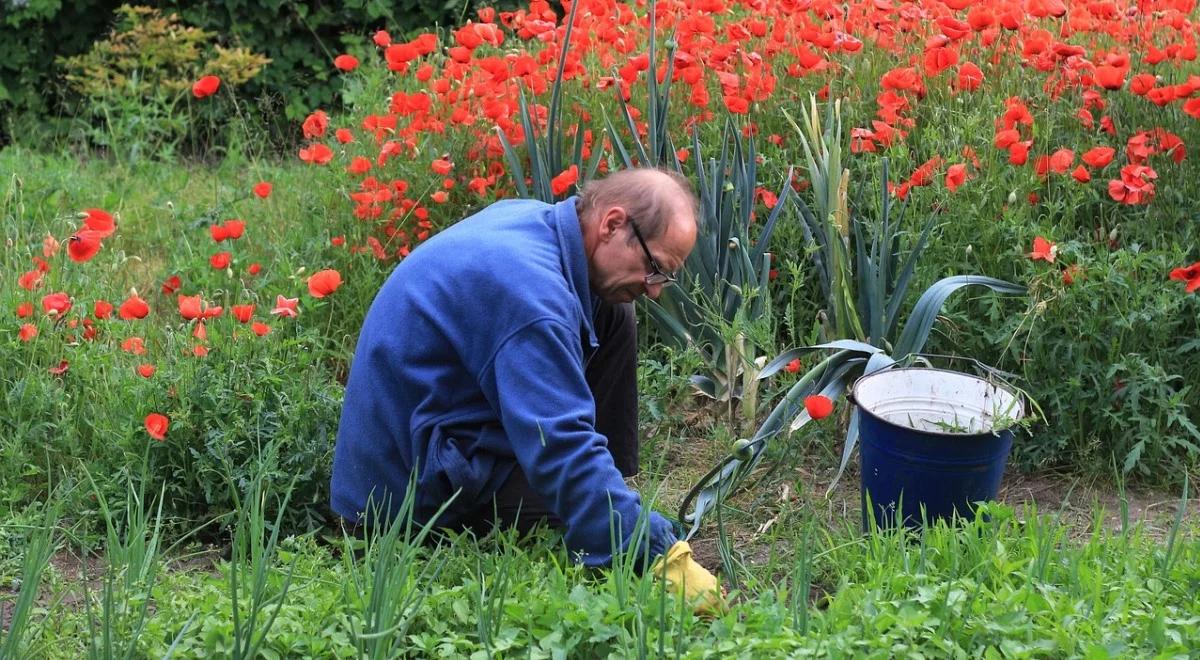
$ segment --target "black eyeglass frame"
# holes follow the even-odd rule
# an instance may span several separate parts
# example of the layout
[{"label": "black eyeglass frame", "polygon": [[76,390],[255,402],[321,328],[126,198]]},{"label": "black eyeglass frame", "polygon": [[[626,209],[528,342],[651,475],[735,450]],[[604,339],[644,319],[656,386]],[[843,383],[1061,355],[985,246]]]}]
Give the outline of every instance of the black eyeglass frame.
[{"label": "black eyeglass frame", "polygon": [[650,251],[633,218],[629,217],[629,222],[634,234],[645,254],[651,268],[651,272],[645,276],[645,282],[649,285],[662,285],[667,286],[677,282],[677,275],[673,273],[667,273],[660,268]]}]

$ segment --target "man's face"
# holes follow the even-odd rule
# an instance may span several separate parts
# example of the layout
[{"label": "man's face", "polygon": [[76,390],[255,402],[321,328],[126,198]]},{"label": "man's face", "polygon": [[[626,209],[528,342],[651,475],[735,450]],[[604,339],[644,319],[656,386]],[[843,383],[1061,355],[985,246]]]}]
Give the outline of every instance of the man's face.
[{"label": "man's face", "polygon": [[[645,238],[644,223],[631,216],[622,207],[613,207],[604,211],[599,221],[599,243],[589,262],[589,278],[592,292],[610,304],[629,302],[644,294],[655,300],[667,284],[656,273],[672,274],[679,270],[694,246],[696,239],[695,222],[686,207],[678,209],[673,217],[668,219],[667,230],[659,237]],[[644,239],[644,246],[635,233],[636,226]]]}]

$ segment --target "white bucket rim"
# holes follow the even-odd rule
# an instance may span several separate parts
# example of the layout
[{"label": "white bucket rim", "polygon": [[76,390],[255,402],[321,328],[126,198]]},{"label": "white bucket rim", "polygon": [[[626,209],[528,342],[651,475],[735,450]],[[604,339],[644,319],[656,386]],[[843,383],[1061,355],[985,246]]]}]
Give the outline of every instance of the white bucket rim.
[{"label": "white bucket rim", "polygon": [[[1011,431],[1013,426],[1026,417],[1026,408],[1021,396],[1005,383],[997,383],[976,375],[953,370],[933,367],[910,367],[884,368],[859,377],[850,388],[849,399],[859,412],[864,413],[881,422],[925,434],[959,439],[976,437],[995,436]],[[1015,414],[1010,417],[1011,423],[1002,428],[995,426],[984,430],[969,432],[957,432],[945,430],[920,428],[890,420],[859,404],[857,395],[862,384],[870,379],[891,375],[902,374],[908,372],[936,372],[984,383],[1013,398],[1016,408]]]}]

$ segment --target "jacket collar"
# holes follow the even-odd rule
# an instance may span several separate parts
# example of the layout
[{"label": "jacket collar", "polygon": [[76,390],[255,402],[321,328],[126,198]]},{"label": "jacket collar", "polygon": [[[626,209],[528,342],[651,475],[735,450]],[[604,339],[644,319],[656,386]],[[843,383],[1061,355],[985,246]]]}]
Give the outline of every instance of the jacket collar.
[{"label": "jacket collar", "polygon": [[554,205],[552,214],[559,241],[563,270],[569,285],[577,296],[583,321],[583,329],[587,334],[587,345],[594,349],[598,347],[593,320],[593,302],[588,277],[588,268],[581,227],[576,209],[577,198],[573,196]]}]

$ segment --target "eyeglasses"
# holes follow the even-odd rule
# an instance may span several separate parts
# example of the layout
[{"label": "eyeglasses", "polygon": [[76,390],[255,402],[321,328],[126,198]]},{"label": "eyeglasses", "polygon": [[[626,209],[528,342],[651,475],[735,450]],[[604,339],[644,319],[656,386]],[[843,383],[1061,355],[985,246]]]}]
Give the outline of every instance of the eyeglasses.
[{"label": "eyeglasses", "polygon": [[649,285],[669,285],[675,283],[677,280],[676,274],[664,272],[658,265],[651,253],[636,224],[631,217],[629,224],[630,224],[637,239],[643,250],[651,268],[651,272],[645,276],[645,282]]}]

